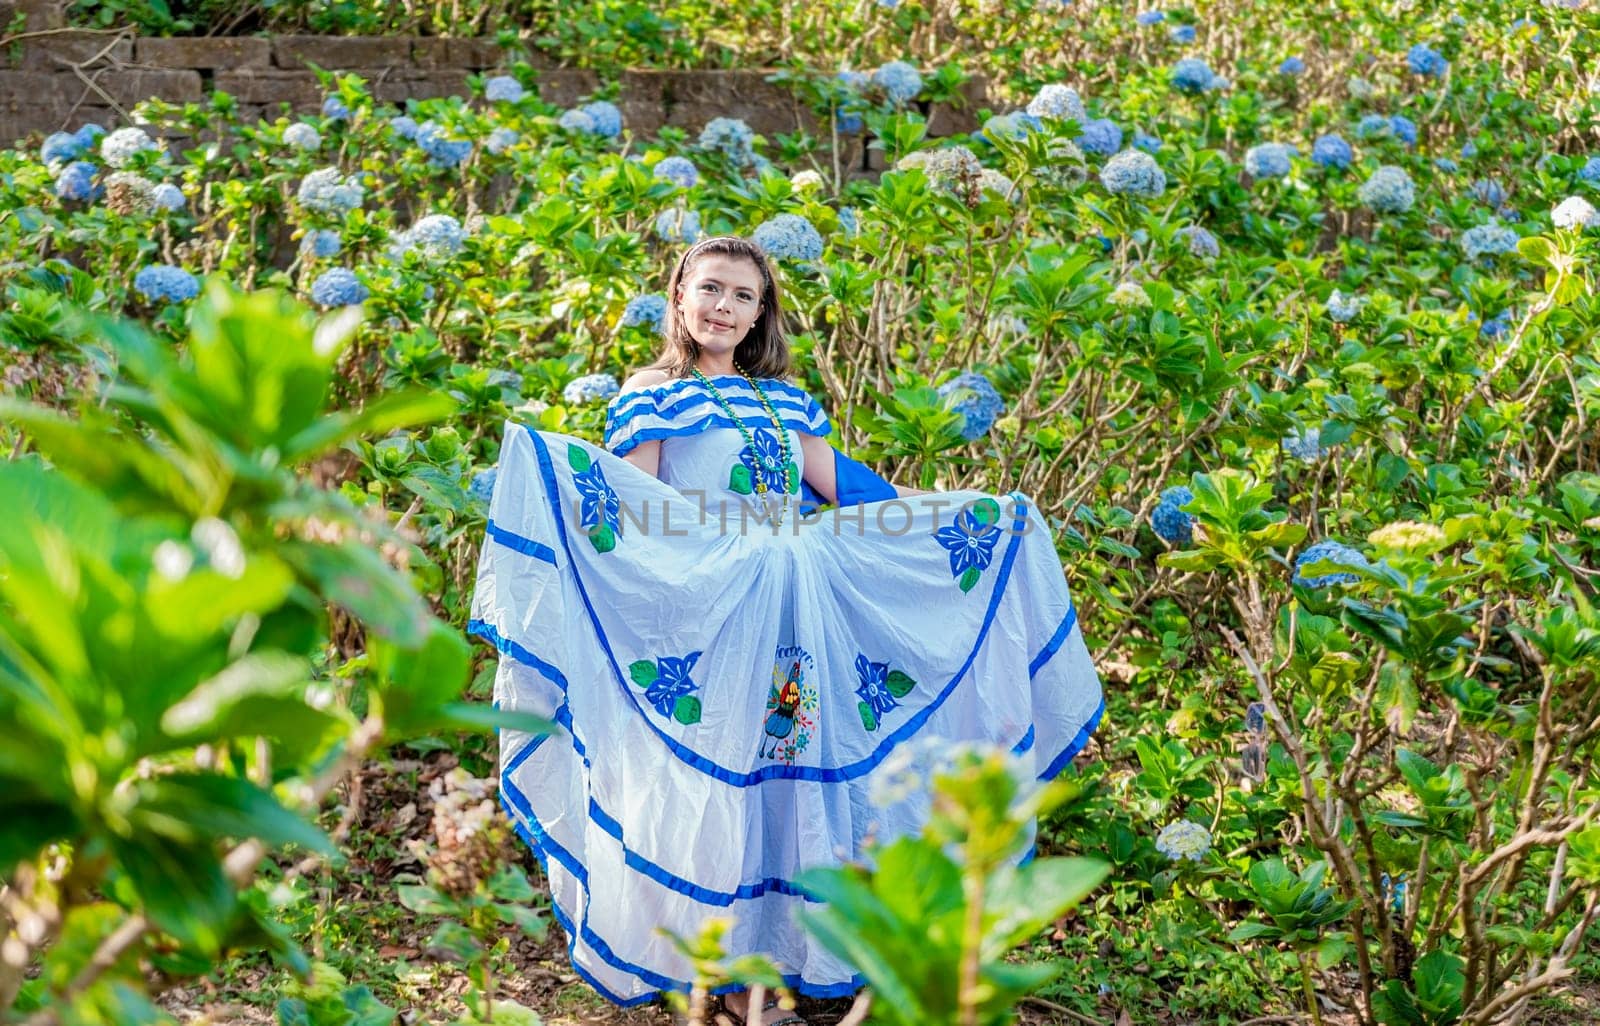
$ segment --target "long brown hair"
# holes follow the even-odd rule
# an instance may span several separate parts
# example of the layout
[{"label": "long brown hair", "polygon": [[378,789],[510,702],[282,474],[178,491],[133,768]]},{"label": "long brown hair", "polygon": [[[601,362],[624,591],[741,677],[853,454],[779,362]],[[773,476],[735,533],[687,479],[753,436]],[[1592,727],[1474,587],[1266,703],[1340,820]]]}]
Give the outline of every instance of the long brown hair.
[{"label": "long brown hair", "polygon": [[715,255],[746,259],[755,265],[762,279],[761,312],[735,350],[734,361],[739,368],[755,378],[787,378],[791,372],[792,363],[788,340],[783,332],[780,292],[764,251],[752,241],[734,236],[720,236],[705,239],[688,248],[680,258],[668,281],[664,349],[649,369],[664,370],[674,377],[689,377],[695,366],[700,351],[678,307],[677,297],[684,279],[701,257]]}]

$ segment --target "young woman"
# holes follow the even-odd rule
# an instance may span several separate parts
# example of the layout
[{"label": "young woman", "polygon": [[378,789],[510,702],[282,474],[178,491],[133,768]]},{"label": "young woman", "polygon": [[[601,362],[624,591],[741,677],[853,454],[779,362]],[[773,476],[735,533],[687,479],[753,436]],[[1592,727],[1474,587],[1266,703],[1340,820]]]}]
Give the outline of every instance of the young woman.
[{"label": "young woman", "polygon": [[[796,990],[814,996],[848,996],[861,980],[801,930],[790,912],[807,898],[792,882],[803,869],[856,857],[867,843],[919,830],[929,807],[923,792],[876,807],[868,797],[868,774],[900,745],[961,741],[1005,746],[1042,778],[1056,775],[1095,728],[1104,705],[1046,523],[1025,496],[898,491],[829,445],[830,422],[815,400],[793,382],[778,289],[763,251],[741,238],[710,238],[684,252],[669,280],[665,351],[655,365],[632,376],[609,408],[606,448],[509,423],[479,572],[472,628],[501,651],[496,703],[553,718],[563,730],[546,738],[505,731],[501,737],[503,804],[544,865],[575,970],[610,1000],[631,1005],[688,985],[692,968],[659,928],[694,937],[708,916],[732,917],[728,952],[770,956]],[[742,994],[729,994],[726,1008],[768,1026],[794,1017],[745,1007]],[[837,509],[802,517],[803,485]]]}]

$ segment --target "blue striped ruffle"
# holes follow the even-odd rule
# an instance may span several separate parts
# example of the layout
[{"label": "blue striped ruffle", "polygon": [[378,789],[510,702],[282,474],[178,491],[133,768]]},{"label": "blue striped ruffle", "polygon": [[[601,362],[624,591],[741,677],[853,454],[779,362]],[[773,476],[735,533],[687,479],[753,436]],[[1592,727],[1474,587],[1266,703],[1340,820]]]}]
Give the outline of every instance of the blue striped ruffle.
[{"label": "blue striped ruffle", "polygon": [[[690,379],[667,386],[625,393],[615,398],[610,406],[604,435],[605,445],[617,455],[624,455],[643,442],[697,434],[713,426],[737,429],[738,425],[697,381]],[[784,428],[798,433],[825,436],[831,432],[831,424],[815,400],[803,390],[786,382],[765,381],[761,382]],[[721,377],[713,379],[729,405],[748,425],[770,423],[766,409],[753,389],[739,377]]]}]

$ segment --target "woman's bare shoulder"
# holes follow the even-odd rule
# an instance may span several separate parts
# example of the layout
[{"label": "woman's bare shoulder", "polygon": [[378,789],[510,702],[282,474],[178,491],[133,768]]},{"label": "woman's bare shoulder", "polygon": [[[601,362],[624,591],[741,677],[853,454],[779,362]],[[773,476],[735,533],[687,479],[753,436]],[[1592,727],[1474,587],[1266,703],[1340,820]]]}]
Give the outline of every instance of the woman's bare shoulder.
[{"label": "woman's bare shoulder", "polygon": [[665,370],[657,368],[646,368],[635,373],[625,380],[621,387],[621,391],[625,393],[654,387],[672,380],[671,375]]}]

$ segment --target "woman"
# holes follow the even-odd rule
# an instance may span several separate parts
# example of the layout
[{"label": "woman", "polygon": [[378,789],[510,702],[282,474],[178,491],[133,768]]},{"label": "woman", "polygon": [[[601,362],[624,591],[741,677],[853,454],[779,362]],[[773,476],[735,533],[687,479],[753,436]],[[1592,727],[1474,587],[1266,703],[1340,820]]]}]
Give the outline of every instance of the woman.
[{"label": "woman", "polygon": [[[925,793],[877,808],[868,800],[867,775],[898,746],[928,738],[1004,744],[1043,778],[1055,775],[1088,738],[1103,705],[1047,526],[1026,497],[898,491],[831,449],[829,420],[809,394],[787,380],[791,366],[777,286],[763,251],[741,238],[710,238],[686,250],[669,280],[665,352],[655,365],[630,377],[609,409],[605,451],[577,439],[508,424],[475,597],[473,628],[501,651],[496,702],[553,718],[565,732],[541,738],[502,733],[502,802],[545,865],[575,970],[612,1001],[631,1005],[688,985],[691,967],[657,927],[693,937],[707,916],[732,916],[729,954],[765,953],[780,965],[790,986],[812,996],[848,996],[861,981],[796,925],[791,908],[808,899],[791,883],[800,870],[858,856],[865,842],[917,831],[928,813]],[[839,509],[802,518],[802,485]],[[732,994],[725,1007],[744,1018],[743,995]],[[751,1022],[790,1021],[765,1011]]]}]

